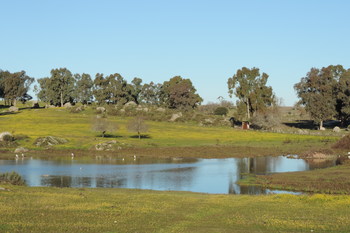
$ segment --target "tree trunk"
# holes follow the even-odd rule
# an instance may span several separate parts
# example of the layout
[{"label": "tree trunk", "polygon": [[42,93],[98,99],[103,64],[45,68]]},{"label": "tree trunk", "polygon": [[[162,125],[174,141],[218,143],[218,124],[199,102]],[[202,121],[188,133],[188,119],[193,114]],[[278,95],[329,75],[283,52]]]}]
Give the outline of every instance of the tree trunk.
[{"label": "tree trunk", "polygon": [[61,107],[63,107],[63,92],[61,90],[60,97],[61,103]]},{"label": "tree trunk", "polygon": [[247,98],[247,121],[251,120],[250,119],[250,109],[249,104],[250,106],[249,102],[249,98]]},{"label": "tree trunk", "polygon": [[320,130],[324,129],[323,128],[323,121],[321,119],[320,124]]}]

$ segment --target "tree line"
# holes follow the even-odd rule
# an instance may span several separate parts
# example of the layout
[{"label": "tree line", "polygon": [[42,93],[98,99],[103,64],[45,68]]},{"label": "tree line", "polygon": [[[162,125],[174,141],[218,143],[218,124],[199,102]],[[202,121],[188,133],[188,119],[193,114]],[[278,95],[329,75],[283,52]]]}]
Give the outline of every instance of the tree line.
[{"label": "tree line", "polygon": [[[106,76],[100,73],[96,74],[94,79],[88,74],[74,74],[66,68],[60,68],[58,69],[52,69],[49,77],[42,78],[37,80],[38,84],[34,88],[38,98],[42,101],[55,106],[62,106],[66,103],[78,103],[87,104],[92,102],[96,102],[100,105],[108,104],[119,105],[123,105],[131,101],[137,104],[144,104],[157,105],[175,109],[192,109],[198,106],[204,100],[199,96],[190,79],[185,79],[180,76],[176,76],[161,84],[152,82],[143,84],[141,78],[135,78],[129,83],[121,75],[117,73]],[[30,78],[24,71],[13,73],[0,70],[0,98],[4,99],[6,105],[15,105],[17,100],[26,101],[33,98],[28,94],[30,85],[34,82],[34,78]]]},{"label": "tree line", "polygon": [[[88,73],[74,74],[66,68],[51,69],[49,77],[37,79],[38,85],[33,88],[40,100],[55,106],[62,106],[66,103],[79,103],[86,104],[94,102],[100,105],[110,104],[115,105],[123,105],[131,101],[137,104],[146,104],[166,107],[172,109],[193,109],[200,105],[203,100],[197,92],[190,79],[185,79],[180,76],[176,76],[162,83],[143,83],[142,79],[136,77],[129,82],[117,73],[106,75],[97,73],[93,79]],[[350,123],[350,69],[345,69],[342,65],[331,66],[320,68],[312,68],[294,87],[300,100],[299,104],[303,105],[314,121],[320,124],[321,129],[324,121],[330,119],[338,119],[344,124]],[[267,86],[268,74],[260,72],[259,68],[249,68],[243,67],[227,80],[229,96],[237,96],[236,109],[238,119],[250,121],[257,113],[269,113],[271,106],[276,106],[278,101],[271,86]],[[24,102],[33,98],[27,93],[34,80],[23,71],[12,73],[8,71],[0,70],[0,98],[4,99],[6,105],[15,105],[17,100]]]}]

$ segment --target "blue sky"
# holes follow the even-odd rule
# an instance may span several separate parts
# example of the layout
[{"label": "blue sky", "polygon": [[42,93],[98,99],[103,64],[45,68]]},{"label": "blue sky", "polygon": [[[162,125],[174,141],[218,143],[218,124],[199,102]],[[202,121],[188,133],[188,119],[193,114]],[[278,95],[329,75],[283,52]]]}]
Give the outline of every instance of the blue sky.
[{"label": "blue sky", "polygon": [[350,32],[349,28],[350,16],[350,1],[332,0],[249,0],[241,1],[205,0],[149,1],[89,0],[14,0],[8,1],[0,0],[0,69],[14,71],[24,70],[31,76],[37,78],[48,76],[52,68],[66,67],[74,73],[90,73],[93,77],[97,72],[106,74],[119,73],[130,82],[135,77],[142,78],[144,82],[162,82],[176,75],[191,79],[198,92],[204,99],[204,103],[217,100],[218,95],[229,99],[227,92],[227,79],[242,67],[257,67],[270,76],[268,84],[272,86],[277,96],[283,99],[284,105],[293,105],[297,100],[293,87],[311,68],[339,64],[350,69]]}]

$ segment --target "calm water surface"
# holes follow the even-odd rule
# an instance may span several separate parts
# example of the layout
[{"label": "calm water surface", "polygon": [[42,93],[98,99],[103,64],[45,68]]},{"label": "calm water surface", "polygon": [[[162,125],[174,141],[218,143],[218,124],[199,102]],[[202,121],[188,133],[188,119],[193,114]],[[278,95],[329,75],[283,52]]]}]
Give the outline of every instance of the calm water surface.
[{"label": "calm water surface", "polygon": [[280,156],[278,157],[238,158],[218,159],[154,159],[138,157],[135,160],[132,156],[127,158],[112,159],[97,157],[94,159],[68,159],[53,160],[35,159],[27,158],[15,160],[0,160],[0,172],[6,172],[15,171],[22,175],[29,186],[83,187],[129,188],[136,189],[187,191],[208,193],[237,194],[255,194],[278,193],[284,191],[276,191],[263,189],[254,186],[246,187],[239,186],[236,182],[242,178],[242,173],[265,174],[279,172],[304,171],[318,167],[331,166],[335,163],[319,164],[309,163],[302,159],[290,159],[286,157]]}]

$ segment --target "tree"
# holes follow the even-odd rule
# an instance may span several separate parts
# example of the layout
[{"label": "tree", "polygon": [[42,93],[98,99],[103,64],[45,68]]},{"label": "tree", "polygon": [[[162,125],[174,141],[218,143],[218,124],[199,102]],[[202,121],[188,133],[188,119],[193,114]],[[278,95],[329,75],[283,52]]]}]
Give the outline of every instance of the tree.
[{"label": "tree", "polygon": [[93,94],[96,100],[99,104],[106,104],[109,99],[109,94],[106,90],[108,86],[108,80],[105,79],[103,75],[104,74],[97,73],[93,82],[94,85],[93,90]]},{"label": "tree", "polygon": [[336,109],[338,118],[340,119],[343,125],[349,124],[350,122],[350,69],[346,70],[341,66],[339,65],[334,69],[336,74],[336,79],[338,79],[338,84],[336,88]]},{"label": "tree", "polygon": [[184,79],[180,76],[176,76],[167,81],[164,82],[160,90],[160,100],[164,103],[166,107],[176,109],[192,109],[197,107],[203,100],[196,92],[196,90],[193,85],[190,79]]},{"label": "tree", "polygon": [[259,68],[253,68],[251,69],[244,67],[241,69],[237,70],[236,74],[232,77],[228,79],[228,87],[230,98],[234,94],[238,99],[237,106],[239,106],[238,110],[242,111],[237,115],[245,115],[247,120],[251,119],[252,114],[254,115],[258,111],[263,111],[274,103],[275,99],[272,89],[272,87],[266,85],[269,76],[265,73],[260,74]]},{"label": "tree", "polygon": [[131,84],[128,84],[128,92],[129,90],[130,100],[131,100],[138,104],[141,102],[141,96],[140,96],[142,89],[143,85],[142,84],[142,79],[136,77],[132,80]]},{"label": "tree", "polygon": [[160,89],[162,85],[160,84],[155,84],[154,82],[150,82],[148,85],[147,83],[142,86],[142,89],[140,95],[140,99],[142,103],[153,105],[159,105],[160,101],[159,99],[160,97]]},{"label": "tree", "polygon": [[141,139],[141,133],[149,132],[148,131],[148,126],[145,122],[143,118],[140,116],[138,116],[131,120],[130,120],[127,127],[130,132],[136,132],[138,135],[139,139]]},{"label": "tree", "polygon": [[323,121],[331,118],[336,115],[336,95],[335,88],[337,85],[337,78],[338,80],[337,70],[339,71],[340,67],[328,66],[321,69],[313,68],[307,73],[306,77],[303,77],[300,82],[294,85],[294,89],[296,90],[297,94],[300,99],[300,104],[305,105],[305,110],[309,113],[313,120],[320,124],[320,129],[324,128],[323,127]]},{"label": "tree", "polygon": [[74,95],[75,81],[71,73],[68,69],[64,68],[58,69],[51,69],[51,77],[47,78],[39,79],[38,82],[40,86],[40,91],[37,96],[42,100],[46,102],[50,102],[50,104],[63,106],[65,103],[74,101]]},{"label": "tree", "polygon": [[133,99],[131,96],[131,87],[123,77],[120,74],[116,73],[105,77],[101,74],[97,74],[94,83],[94,89],[93,94],[94,92],[95,97],[99,104],[107,103],[108,104],[120,104],[122,105]]},{"label": "tree", "polygon": [[77,102],[81,102],[82,104],[86,104],[92,101],[93,97],[92,86],[93,88],[93,82],[90,75],[88,74],[83,73],[82,75],[78,74],[76,74],[74,75],[76,82],[75,98]]},{"label": "tree", "polygon": [[118,130],[118,125],[115,123],[111,121],[110,121],[106,118],[102,118],[94,117],[92,123],[92,130],[94,131],[101,132],[102,137],[105,137],[107,131],[108,132],[114,132]]},{"label": "tree", "polygon": [[31,99],[32,98],[27,92],[29,91],[30,85],[34,82],[34,78],[29,77],[26,73],[25,71],[15,72],[16,73],[11,73],[8,71],[0,71],[0,97],[4,98],[5,102],[9,104],[10,105],[16,105],[17,100],[24,102]]}]

